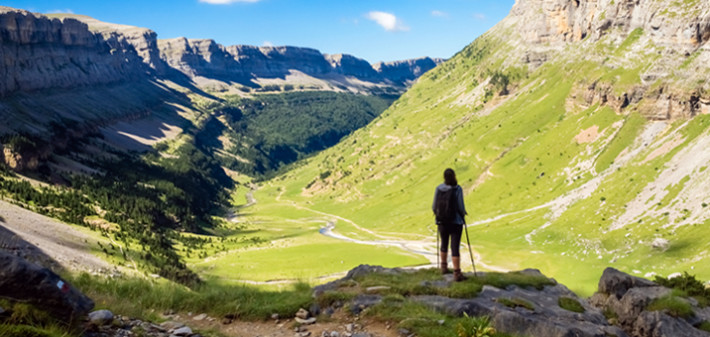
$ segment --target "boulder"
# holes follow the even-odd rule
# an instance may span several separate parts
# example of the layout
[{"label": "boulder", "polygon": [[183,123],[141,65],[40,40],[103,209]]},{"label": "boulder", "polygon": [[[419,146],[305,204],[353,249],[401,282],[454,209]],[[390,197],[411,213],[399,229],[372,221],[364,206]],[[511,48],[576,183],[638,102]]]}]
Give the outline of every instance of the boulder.
[{"label": "boulder", "polygon": [[91,312],[88,316],[90,323],[96,326],[101,326],[111,324],[114,318],[114,316],[112,312],[108,310],[99,310],[97,311]]},{"label": "boulder", "polygon": [[49,269],[32,264],[19,257],[0,251],[0,297],[23,302],[28,302],[50,313],[59,319],[67,321],[71,321],[87,314],[95,306],[93,301]]},{"label": "boulder", "polygon": [[606,294],[615,295],[618,300],[626,293],[626,291],[632,288],[649,287],[656,286],[656,284],[648,280],[633,276],[619,271],[610,267],[605,269],[598,284],[598,292]]}]

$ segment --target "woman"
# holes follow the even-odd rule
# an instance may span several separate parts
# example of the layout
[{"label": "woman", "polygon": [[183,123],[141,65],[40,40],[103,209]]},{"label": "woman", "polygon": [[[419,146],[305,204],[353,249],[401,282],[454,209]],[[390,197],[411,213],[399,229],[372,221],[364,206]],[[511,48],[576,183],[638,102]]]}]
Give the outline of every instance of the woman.
[{"label": "woman", "polygon": [[454,268],[454,280],[457,282],[467,279],[461,272],[460,265],[460,252],[459,250],[466,211],[463,200],[463,193],[462,188],[458,185],[455,173],[452,168],[447,168],[444,172],[444,182],[436,188],[434,200],[432,208],[437,218],[438,231],[441,239],[440,253],[441,261],[440,267],[442,274],[449,273],[447,259],[447,247],[450,241],[452,260]]}]

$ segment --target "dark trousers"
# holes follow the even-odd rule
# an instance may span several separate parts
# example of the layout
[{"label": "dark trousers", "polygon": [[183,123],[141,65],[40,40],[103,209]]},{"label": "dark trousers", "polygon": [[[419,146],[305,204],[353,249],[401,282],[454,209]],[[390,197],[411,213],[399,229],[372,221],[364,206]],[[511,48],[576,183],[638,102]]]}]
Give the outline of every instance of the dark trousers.
[{"label": "dark trousers", "polygon": [[462,235],[463,225],[438,225],[438,229],[441,240],[440,252],[447,253],[447,247],[449,244],[449,237],[451,247],[452,257],[459,257],[460,255],[459,249]]}]

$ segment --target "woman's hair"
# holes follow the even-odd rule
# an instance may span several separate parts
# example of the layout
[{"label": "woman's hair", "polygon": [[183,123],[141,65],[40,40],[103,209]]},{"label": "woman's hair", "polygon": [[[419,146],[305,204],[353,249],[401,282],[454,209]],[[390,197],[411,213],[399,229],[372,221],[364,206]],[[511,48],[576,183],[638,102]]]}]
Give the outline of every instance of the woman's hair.
[{"label": "woman's hair", "polygon": [[450,168],[447,168],[444,172],[444,180],[445,184],[450,186],[454,186],[458,185],[458,184],[454,170]]}]

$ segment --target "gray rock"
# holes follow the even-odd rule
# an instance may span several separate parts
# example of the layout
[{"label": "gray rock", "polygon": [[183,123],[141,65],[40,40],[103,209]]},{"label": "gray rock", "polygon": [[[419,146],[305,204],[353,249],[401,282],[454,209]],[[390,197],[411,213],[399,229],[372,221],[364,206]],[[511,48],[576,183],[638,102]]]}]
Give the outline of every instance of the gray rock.
[{"label": "gray rock", "polygon": [[332,337],[340,337],[340,335],[337,331],[333,331],[331,332],[330,332],[329,336]]},{"label": "gray rock", "polygon": [[[23,259],[0,250],[0,297],[23,302],[28,302],[62,320],[71,321],[89,313],[94,306],[93,301],[50,270],[29,262]],[[18,20],[25,24],[31,24],[25,21],[25,16],[19,15]],[[0,45],[0,49],[6,48],[8,40],[4,40]],[[3,16],[2,11],[3,7],[0,7],[0,20]]]},{"label": "gray rock", "polygon": [[302,308],[301,307],[295,315],[295,317],[302,319],[307,319],[310,315],[308,311]]},{"label": "gray rock", "polygon": [[175,330],[181,328],[185,326],[183,323],[172,321],[167,321],[160,324],[161,327],[169,331]]},{"label": "gray rock", "polygon": [[196,315],[196,316],[192,318],[193,320],[197,321],[201,321],[207,318],[207,315],[203,313],[203,314]]},{"label": "gray rock", "polygon": [[348,324],[346,324],[346,331],[349,332],[353,332],[354,330],[354,324],[350,323]]},{"label": "gray rock", "polygon": [[112,312],[108,310],[99,310],[97,311],[91,312],[88,316],[90,323],[96,326],[101,326],[111,324],[114,318],[114,316]]},{"label": "gray rock", "polygon": [[309,325],[314,324],[316,323],[316,319],[317,318],[313,317],[307,319],[303,319],[299,317],[295,317],[295,321],[299,323],[300,324]]},{"label": "gray rock", "polygon": [[696,329],[686,321],[669,316],[661,312],[651,312],[645,311],[638,316],[633,327],[632,335],[640,337],[676,337],[680,336],[687,337],[709,337],[710,333]]},{"label": "gray rock", "polygon": [[363,311],[363,310],[378,304],[382,302],[382,297],[378,295],[362,295],[362,294],[355,297],[352,302],[351,309],[352,313],[356,315]]},{"label": "gray rock", "polygon": [[276,320],[278,320],[280,317],[281,316],[277,313],[275,313],[271,315],[271,319]]},{"label": "gray rock", "polygon": [[368,293],[379,293],[383,291],[391,289],[391,287],[387,286],[371,286],[373,287],[368,287],[364,290]]},{"label": "gray rock", "polygon": [[368,333],[364,332],[357,332],[359,333],[355,333],[351,336],[354,337],[372,337],[372,335]]},{"label": "gray rock", "polygon": [[649,287],[656,286],[656,284],[648,280],[626,274],[610,267],[605,269],[599,282],[598,287],[598,292],[615,295],[618,300],[630,289],[633,288]]},{"label": "gray rock", "polygon": [[170,333],[174,336],[188,336],[192,334],[193,333],[192,329],[186,326],[183,326],[183,327],[176,329]]}]

